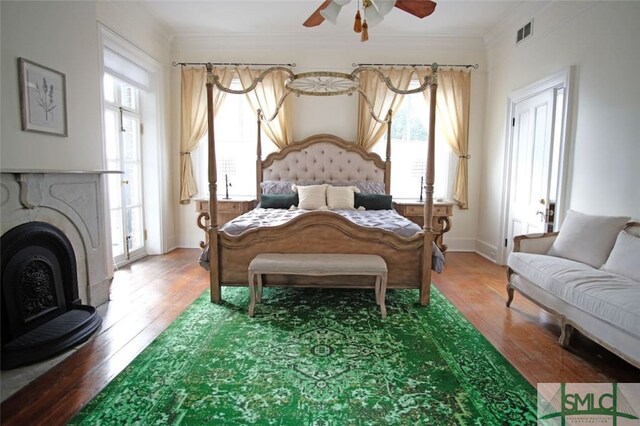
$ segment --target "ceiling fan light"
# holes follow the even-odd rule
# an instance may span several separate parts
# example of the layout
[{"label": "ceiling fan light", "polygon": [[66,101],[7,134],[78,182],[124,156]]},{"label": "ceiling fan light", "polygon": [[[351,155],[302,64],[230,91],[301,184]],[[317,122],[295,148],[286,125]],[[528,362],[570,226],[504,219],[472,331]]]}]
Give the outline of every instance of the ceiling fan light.
[{"label": "ceiling fan light", "polygon": [[361,33],[362,29],[362,21],[360,12],[359,9],[356,13],[354,23],[354,32],[359,33]]},{"label": "ceiling fan light", "polygon": [[337,22],[337,18],[341,10],[342,6],[343,5],[339,5],[335,0],[326,7],[326,8],[320,11],[320,15],[330,22],[335,25]]},{"label": "ceiling fan light", "polygon": [[393,8],[395,6],[396,0],[371,0],[372,5],[374,6],[378,13],[382,16],[384,16],[390,12]]},{"label": "ceiling fan light", "polygon": [[369,27],[373,27],[377,25],[383,21],[384,17],[378,13],[378,11],[374,8],[376,7],[368,7],[364,9],[364,15],[365,20],[368,24]]}]

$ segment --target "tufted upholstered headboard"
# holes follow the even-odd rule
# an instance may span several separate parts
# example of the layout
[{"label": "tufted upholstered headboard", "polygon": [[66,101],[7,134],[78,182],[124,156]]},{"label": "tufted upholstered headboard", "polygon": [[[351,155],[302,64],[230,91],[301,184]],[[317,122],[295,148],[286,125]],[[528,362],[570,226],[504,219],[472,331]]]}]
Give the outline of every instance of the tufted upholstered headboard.
[{"label": "tufted upholstered headboard", "polygon": [[258,162],[257,179],[257,194],[260,198],[260,183],[264,181],[289,181],[295,183],[328,183],[332,182],[349,183],[365,182],[370,183],[385,183],[385,191],[389,194],[390,180],[390,160],[384,161],[375,153],[369,153],[354,143],[347,142],[336,136],[323,134],[313,136],[289,145],[277,153],[272,153],[264,160]]}]

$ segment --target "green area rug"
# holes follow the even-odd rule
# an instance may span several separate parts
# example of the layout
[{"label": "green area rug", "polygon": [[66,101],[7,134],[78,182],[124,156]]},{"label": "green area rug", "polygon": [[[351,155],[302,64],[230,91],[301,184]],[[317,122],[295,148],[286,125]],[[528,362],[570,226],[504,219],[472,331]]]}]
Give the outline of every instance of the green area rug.
[{"label": "green area rug", "polygon": [[207,291],[191,306],[71,421],[72,425],[136,424],[147,425],[376,425],[381,424],[424,425],[471,424],[476,425],[535,424],[535,390],[484,338],[442,294],[432,287],[431,305],[425,308],[417,305],[418,293],[414,290],[392,290],[387,293],[388,318],[383,320],[375,303],[373,290],[264,289],[263,303],[257,305],[254,319],[247,316],[248,288],[223,288],[223,305],[211,304]]}]

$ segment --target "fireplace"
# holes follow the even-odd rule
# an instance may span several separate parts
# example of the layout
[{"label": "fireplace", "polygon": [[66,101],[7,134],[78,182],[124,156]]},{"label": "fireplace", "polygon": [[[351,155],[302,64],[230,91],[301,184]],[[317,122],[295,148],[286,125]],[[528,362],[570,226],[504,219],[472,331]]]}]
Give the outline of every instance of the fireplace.
[{"label": "fireplace", "polygon": [[8,369],[46,359],[88,339],[100,327],[101,321],[94,307],[81,305],[78,298],[76,264],[72,245],[63,233],[52,225],[42,222],[29,222],[16,227],[3,235],[0,242],[1,253],[2,343],[2,369]]},{"label": "fireplace", "polygon": [[104,171],[3,170],[0,183],[1,268],[2,370],[35,362],[50,357],[86,340],[99,328],[101,321],[94,308],[108,300],[111,271],[111,256],[106,229],[104,204],[105,186]]}]

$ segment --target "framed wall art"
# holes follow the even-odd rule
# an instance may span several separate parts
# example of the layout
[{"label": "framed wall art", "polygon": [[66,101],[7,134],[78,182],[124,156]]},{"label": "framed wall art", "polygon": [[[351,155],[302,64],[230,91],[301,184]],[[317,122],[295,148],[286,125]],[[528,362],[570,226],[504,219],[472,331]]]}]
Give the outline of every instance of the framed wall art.
[{"label": "framed wall art", "polygon": [[65,74],[19,57],[19,80],[22,126],[22,130],[68,137],[67,123],[66,96],[66,79]]}]

